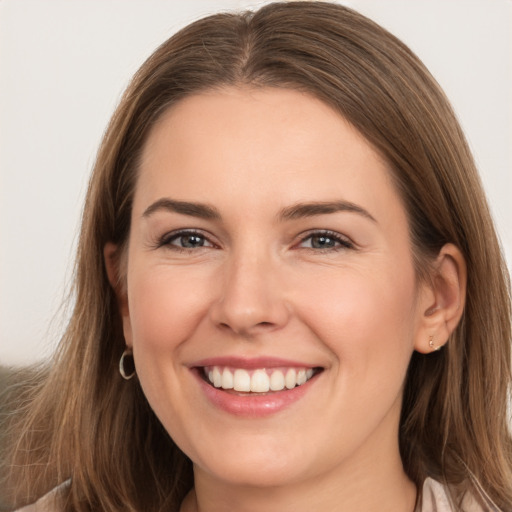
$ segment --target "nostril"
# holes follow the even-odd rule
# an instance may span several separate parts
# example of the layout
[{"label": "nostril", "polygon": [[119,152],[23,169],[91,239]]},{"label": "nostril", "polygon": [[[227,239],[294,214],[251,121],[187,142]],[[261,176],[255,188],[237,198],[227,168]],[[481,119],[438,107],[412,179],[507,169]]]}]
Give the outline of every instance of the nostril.
[{"label": "nostril", "polygon": [[275,323],[267,321],[264,321],[253,324],[255,325],[244,326],[246,325],[238,324],[238,325],[233,322],[233,325],[228,322],[221,322],[217,325],[221,330],[228,331],[232,331],[237,334],[243,336],[251,336],[259,332],[272,329],[276,327]]}]

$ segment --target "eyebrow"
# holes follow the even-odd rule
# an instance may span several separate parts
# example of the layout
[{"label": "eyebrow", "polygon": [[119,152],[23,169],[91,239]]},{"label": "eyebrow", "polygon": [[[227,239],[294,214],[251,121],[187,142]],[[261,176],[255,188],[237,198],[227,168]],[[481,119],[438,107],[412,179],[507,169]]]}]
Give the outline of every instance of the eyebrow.
[{"label": "eyebrow", "polygon": [[217,209],[206,204],[193,202],[179,201],[168,198],[161,198],[149,206],[144,212],[142,216],[147,217],[158,211],[167,211],[205,219],[216,220],[220,220],[221,216]]},{"label": "eyebrow", "polygon": [[[376,219],[365,209],[353,203],[342,200],[327,202],[315,202],[299,203],[282,209],[277,216],[278,220],[293,220],[340,212],[349,212],[358,214],[376,223]],[[149,206],[143,213],[142,217],[148,217],[158,211],[166,211],[209,220],[221,220],[220,212],[214,207],[203,203],[194,202],[180,201],[169,198],[161,198]]]},{"label": "eyebrow", "polygon": [[376,223],[377,223],[376,219],[365,209],[353,203],[342,200],[327,202],[317,202],[299,203],[285,208],[279,213],[279,219],[292,220],[315,216],[340,212],[349,212],[358,214]]}]

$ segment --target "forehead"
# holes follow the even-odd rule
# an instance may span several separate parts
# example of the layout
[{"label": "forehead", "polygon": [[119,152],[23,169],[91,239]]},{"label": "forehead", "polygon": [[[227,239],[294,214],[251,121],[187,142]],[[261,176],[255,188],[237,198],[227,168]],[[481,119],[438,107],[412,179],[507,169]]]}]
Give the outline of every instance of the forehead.
[{"label": "forehead", "polygon": [[143,151],[135,198],[134,209],[140,210],[166,193],[179,200],[192,200],[210,203],[217,198],[228,206],[238,207],[245,210],[250,206],[261,209],[270,205],[284,207],[293,202],[343,199],[363,203],[371,208],[389,207],[389,202],[401,207],[387,163],[358,131],[329,106],[310,95],[292,90],[268,88],[259,89],[241,88],[227,88],[194,95],[181,101],[166,112],[152,129]]}]

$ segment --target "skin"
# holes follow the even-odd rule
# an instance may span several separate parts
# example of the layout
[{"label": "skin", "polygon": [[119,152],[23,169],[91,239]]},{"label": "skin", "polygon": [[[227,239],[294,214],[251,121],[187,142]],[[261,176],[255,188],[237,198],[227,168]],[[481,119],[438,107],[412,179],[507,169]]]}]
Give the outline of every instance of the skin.
[{"label": "skin", "polygon": [[[153,129],[145,146],[135,193],[123,288],[117,290],[127,346],[133,349],[138,378],[150,405],[175,441],[194,463],[195,487],[183,504],[182,511],[380,511],[413,511],[417,491],[403,471],[398,448],[398,427],[404,379],[412,351],[430,352],[429,337],[439,346],[445,343],[461,315],[464,298],[464,263],[456,248],[446,245],[433,265],[437,272],[429,285],[418,282],[413,265],[406,212],[392,182],[389,166],[357,131],[329,107],[309,95],[290,90],[227,88],[189,97],[168,111]],[[195,360],[220,356],[258,357],[262,355],[302,361],[324,368],[301,399],[278,413],[260,418],[236,417],[209,403],[189,368]],[[280,217],[283,210],[301,203],[345,201],[367,212],[341,211],[295,218]],[[158,207],[148,214],[146,209],[162,198],[206,204],[217,210],[220,218],[203,218]],[[196,229],[198,245],[188,249],[181,246],[187,239],[168,235],[182,229]],[[116,283],[115,246],[108,244],[104,252],[111,283]],[[316,245],[321,230],[333,231],[324,249]]]}]

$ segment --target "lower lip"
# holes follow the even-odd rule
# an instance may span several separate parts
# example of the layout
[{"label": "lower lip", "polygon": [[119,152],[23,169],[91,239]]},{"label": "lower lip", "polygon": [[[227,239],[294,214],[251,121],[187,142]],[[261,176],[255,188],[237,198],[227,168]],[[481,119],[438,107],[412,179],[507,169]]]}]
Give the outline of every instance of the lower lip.
[{"label": "lower lip", "polygon": [[274,414],[287,408],[299,400],[306,394],[317,379],[318,375],[314,376],[304,384],[296,387],[292,389],[269,393],[264,395],[252,394],[237,394],[233,392],[228,392],[220,388],[216,388],[206,382],[200,375],[200,370],[196,368],[193,371],[205,395],[214,405],[224,411],[237,416],[252,417],[261,417]]}]

